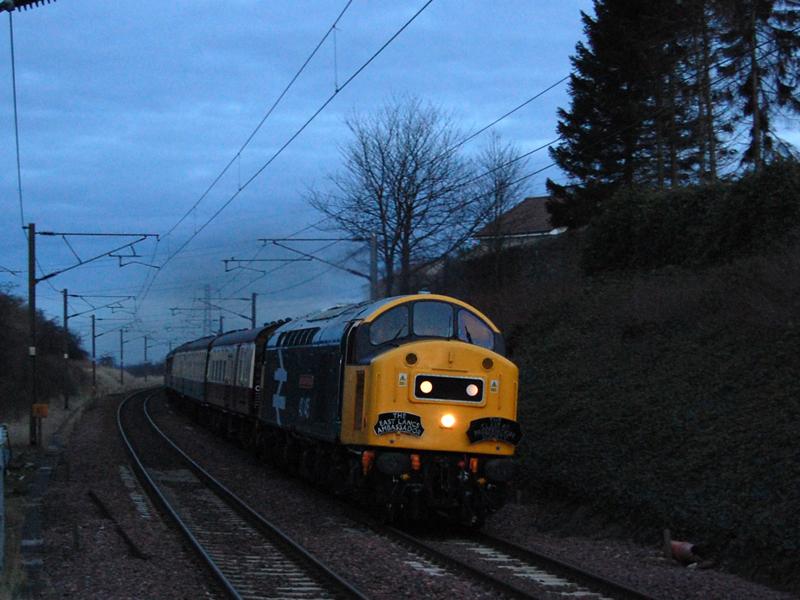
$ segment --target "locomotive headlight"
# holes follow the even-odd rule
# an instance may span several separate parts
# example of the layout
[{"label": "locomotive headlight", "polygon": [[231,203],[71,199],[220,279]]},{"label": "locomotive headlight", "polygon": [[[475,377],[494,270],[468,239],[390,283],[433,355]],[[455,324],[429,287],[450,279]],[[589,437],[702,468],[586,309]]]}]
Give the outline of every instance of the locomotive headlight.
[{"label": "locomotive headlight", "polygon": [[473,397],[477,396],[479,392],[479,389],[477,385],[473,384],[469,384],[466,388],[466,392],[468,396]]},{"label": "locomotive headlight", "polygon": [[425,394],[430,394],[433,388],[433,384],[429,381],[425,380],[420,383],[420,391]]},{"label": "locomotive headlight", "polygon": [[451,429],[454,425],[456,420],[453,414],[448,413],[443,415],[440,419],[440,423],[443,428]]}]

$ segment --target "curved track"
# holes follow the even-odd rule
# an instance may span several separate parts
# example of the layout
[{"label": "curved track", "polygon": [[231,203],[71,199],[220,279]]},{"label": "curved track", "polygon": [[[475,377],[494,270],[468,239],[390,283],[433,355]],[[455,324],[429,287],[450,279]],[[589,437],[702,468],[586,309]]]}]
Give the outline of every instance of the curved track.
[{"label": "curved track", "polygon": [[435,562],[451,566],[479,578],[483,578],[497,589],[503,590],[506,595],[519,598],[540,598],[543,587],[549,594],[583,598],[633,600],[648,600],[653,597],[637,590],[587,571],[577,566],[554,558],[547,555],[491,536],[481,532],[466,532],[461,535],[416,536],[392,527],[386,527],[387,534],[423,551]]},{"label": "curved track", "polygon": [[[453,530],[432,535],[417,536],[382,524],[348,502],[338,502],[346,515],[341,517],[328,516],[327,521],[335,520],[342,531],[355,528],[367,535],[377,535],[385,539],[385,543],[404,548],[407,558],[399,559],[424,574],[436,571],[435,576],[446,574],[457,579],[473,581],[479,587],[490,591],[496,597],[535,598],[579,595],[588,598],[616,598],[640,600],[651,597],[644,593],[588,572],[576,566],[484,534]],[[334,496],[326,496],[330,500],[336,502]]]},{"label": "curved track", "polygon": [[360,592],[320,562],[282,532],[258,514],[190,459],[161,432],[147,413],[147,401],[158,392],[150,391],[131,395],[120,404],[117,416],[118,427],[139,479],[154,499],[174,521],[227,594],[232,598],[251,599],[294,598],[366,598]]}]

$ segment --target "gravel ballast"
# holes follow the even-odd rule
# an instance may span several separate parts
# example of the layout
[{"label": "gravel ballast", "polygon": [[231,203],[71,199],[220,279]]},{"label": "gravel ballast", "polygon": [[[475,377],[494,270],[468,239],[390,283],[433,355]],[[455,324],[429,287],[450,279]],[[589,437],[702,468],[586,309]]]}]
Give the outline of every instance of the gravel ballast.
[{"label": "gravel ballast", "polygon": [[[219,598],[202,567],[142,493],[131,472],[116,429],[116,409],[119,399],[103,398],[88,408],[72,433],[44,501],[44,561],[42,598]],[[212,474],[338,572],[355,583],[368,597],[492,598],[487,590],[446,573],[437,573],[437,566],[414,560],[404,548],[350,521],[340,502],[305,483],[259,462],[253,455],[201,427],[158,400],[152,406],[158,423]],[[689,569],[663,557],[659,544],[645,546],[630,542],[543,530],[536,523],[553,521],[552,505],[511,504],[492,517],[485,527],[488,533],[537,549],[651,593],[656,598],[788,598],[792,597],[714,569]],[[148,556],[137,559],[137,550]]]}]

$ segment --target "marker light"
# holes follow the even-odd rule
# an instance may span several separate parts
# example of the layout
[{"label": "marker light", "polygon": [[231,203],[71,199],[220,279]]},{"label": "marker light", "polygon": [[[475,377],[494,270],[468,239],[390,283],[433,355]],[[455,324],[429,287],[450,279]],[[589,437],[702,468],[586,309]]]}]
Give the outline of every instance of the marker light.
[{"label": "marker light", "polygon": [[473,397],[474,397],[479,393],[479,389],[477,385],[473,384],[469,384],[466,388],[466,392],[468,396]]},{"label": "marker light", "polygon": [[452,428],[456,420],[454,415],[448,413],[443,415],[440,420],[441,426],[444,428]]},{"label": "marker light", "polygon": [[420,383],[420,388],[421,392],[425,394],[429,394],[432,390],[433,389],[433,385],[430,381],[426,380]]},{"label": "marker light", "polygon": [[362,472],[365,477],[371,469],[374,462],[375,456],[375,451],[367,450],[362,453],[361,461],[362,463]]}]

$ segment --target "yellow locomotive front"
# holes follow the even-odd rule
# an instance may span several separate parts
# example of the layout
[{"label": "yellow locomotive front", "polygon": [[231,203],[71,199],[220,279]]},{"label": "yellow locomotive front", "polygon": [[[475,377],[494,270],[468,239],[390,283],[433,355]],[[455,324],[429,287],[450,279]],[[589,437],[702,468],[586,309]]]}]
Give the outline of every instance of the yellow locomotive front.
[{"label": "yellow locomotive front", "polygon": [[349,338],[342,394],[341,442],[361,453],[362,479],[378,492],[378,501],[394,512],[416,519],[432,512],[444,513],[470,525],[480,524],[487,513],[503,504],[514,469],[511,459],[521,434],[516,418],[518,368],[503,355],[503,340],[497,328],[480,312],[461,301],[444,296],[421,294],[393,299],[363,318]]}]

